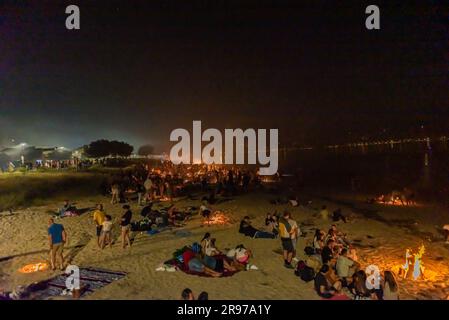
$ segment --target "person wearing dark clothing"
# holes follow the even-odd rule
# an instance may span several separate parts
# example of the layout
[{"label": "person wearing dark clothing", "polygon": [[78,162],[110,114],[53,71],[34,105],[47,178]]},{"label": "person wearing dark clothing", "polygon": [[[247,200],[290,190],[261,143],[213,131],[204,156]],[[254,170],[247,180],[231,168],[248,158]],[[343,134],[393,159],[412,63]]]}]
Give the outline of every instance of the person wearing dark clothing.
[{"label": "person wearing dark clothing", "polygon": [[331,286],[328,281],[326,277],[326,274],[329,270],[329,266],[325,264],[321,267],[319,274],[318,272],[316,276],[315,277],[314,282],[314,286],[317,293],[320,297],[327,299],[331,298],[335,293],[335,291]]},{"label": "person wearing dark clothing", "polygon": [[342,213],[341,209],[340,208],[338,209],[333,212],[333,216],[332,217],[333,221],[338,222],[340,220],[341,220],[345,223],[347,222],[346,218]]},{"label": "person wearing dark clothing", "polygon": [[141,216],[146,217],[152,212],[152,203],[148,204],[150,205],[146,205],[143,209],[142,207],[141,213]]},{"label": "person wearing dark clothing", "polygon": [[131,246],[130,235],[131,221],[132,217],[132,213],[129,205],[125,205],[124,204],[123,209],[127,211],[122,215],[120,223],[121,227],[121,231],[122,245],[123,248],[126,248],[126,241],[129,247]]},{"label": "person wearing dark clothing", "polygon": [[322,261],[323,264],[327,264],[334,258],[333,253],[334,244],[336,243],[332,239],[328,241],[326,246],[322,249],[321,253]]},{"label": "person wearing dark clothing", "polygon": [[271,233],[263,231],[261,231],[255,228],[251,225],[250,218],[246,215],[241,222],[240,225],[239,229],[239,233],[241,233],[247,236],[254,238],[275,238],[275,235]]}]

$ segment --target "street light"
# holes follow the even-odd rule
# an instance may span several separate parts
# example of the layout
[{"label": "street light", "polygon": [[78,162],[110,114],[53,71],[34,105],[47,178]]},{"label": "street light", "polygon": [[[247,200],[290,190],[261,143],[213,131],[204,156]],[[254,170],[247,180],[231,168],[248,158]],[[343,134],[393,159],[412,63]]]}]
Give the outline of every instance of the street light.
[{"label": "street light", "polygon": [[23,166],[25,164],[24,151],[24,147],[28,144],[24,143],[20,143],[20,145],[19,145],[21,148],[21,162]]}]

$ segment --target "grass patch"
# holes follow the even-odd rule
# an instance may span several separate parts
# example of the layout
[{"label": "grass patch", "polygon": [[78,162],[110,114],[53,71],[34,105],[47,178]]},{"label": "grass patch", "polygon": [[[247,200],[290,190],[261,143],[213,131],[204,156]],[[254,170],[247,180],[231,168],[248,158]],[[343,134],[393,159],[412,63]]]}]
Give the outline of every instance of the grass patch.
[{"label": "grass patch", "polygon": [[10,173],[0,174],[0,211],[25,207],[35,205],[43,205],[56,200],[61,200],[64,198],[73,198],[87,196],[92,196],[100,194],[102,185],[109,175],[98,173],[60,172],[29,172],[27,173]]}]

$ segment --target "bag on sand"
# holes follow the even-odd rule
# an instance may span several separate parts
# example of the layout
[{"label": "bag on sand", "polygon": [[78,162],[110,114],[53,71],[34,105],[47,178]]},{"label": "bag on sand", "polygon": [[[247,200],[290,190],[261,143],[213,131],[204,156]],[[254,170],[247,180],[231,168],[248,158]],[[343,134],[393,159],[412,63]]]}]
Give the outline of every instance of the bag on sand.
[{"label": "bag on sand", "polygon": [[313,268],[307,266],[305,262],[301,260],[298,263],[295,270],[295,275],[299,276],[303,281],[308,282],[314,280],[315,276],[315,272]]},{"label": "bag on sand", "polygon": [[315,250],[314,248],[310,246],[306,246],[304,250],[304,251],[307,256],[311,256],[311,255],[315,254]]},{"label": "bag on sand", "polygon": [[318,258],[314,256],[309,256],[306,261],[306,265],[314,270],[316,274],[320,269],[322,265]]}]

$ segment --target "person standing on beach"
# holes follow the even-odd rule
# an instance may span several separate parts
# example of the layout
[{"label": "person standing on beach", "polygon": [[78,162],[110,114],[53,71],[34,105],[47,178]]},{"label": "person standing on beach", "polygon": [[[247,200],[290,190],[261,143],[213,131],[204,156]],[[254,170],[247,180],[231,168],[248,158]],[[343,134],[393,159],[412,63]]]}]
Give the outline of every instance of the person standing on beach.
[{"label": "person standing on beach", "polygon": [[105,213],[103,209],[103,205],[101,204],[97,204],[97,207],[93,214],[93,219],[96,225],[96,229],[97,243],[98,247],[100,247],[100,239],[102,231],[102,226],[105,219]]},{"label": "person standing on beach", "polygon": [[294,268],[291,263],[293,256],[294,249],[292,241],[291,236],[293,232],[292,227],[289,222],[290,216],[290,212],[284,212],[283,216],[279,220],[279,235],[281,239],[283,251],[284,263],[285,268],[293,269]]},{"label": "person standing on beach", "polygon": [[116,182],[114,182],[111,187],[112,198],[111,199],[111,204],[115,204],[120,202],[120,187],[118,183]]},{"label": "person standing on beach", "polygon": [[298,225],[296,221],[293,219],[291,215],[288,221],[292,229],[291,232],[290,237],[292,242],[293,248],[292,259],[296,261],[298,261],[296,257],[296,252],[297,242],[300,234],[300,230]]},{"label": "person standing on beach", "polygon": [[154,185],[152,180],[151,179],[150,175],[148,175],[147,178],[144,183],[144,187],[146,192],[144,197],[144,201],[147,201],[149,198],[151,202],[153,199],[153,191]]},{"label": "person standing on beach", "polygon": [[60,261],[60,270],[64,270],[63,246],[67,241],[67,234],[62,224],[56,224],[52,218],[49,219],[48,235],[50,251],[51,265],[52,270],[56,270],[56,261],[58,257]]},{"label": "person standing on beach", "polygon": [[129,205],[125,205],[124,204],[123,209],[127,211],[122,215],[120,224],[121,226],[121,232],[122,246],[124,250],[126,247],[126,242],[129,247],[131,247],[130,234],[131,225],[132,213]]}]

